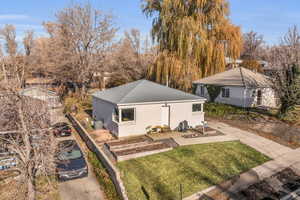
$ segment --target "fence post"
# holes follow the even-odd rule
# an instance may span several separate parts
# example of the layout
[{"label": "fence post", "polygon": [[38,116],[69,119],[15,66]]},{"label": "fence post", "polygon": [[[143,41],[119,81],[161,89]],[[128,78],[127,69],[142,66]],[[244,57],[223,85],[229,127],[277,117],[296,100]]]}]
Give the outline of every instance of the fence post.
[{"label": "fence post", "polygon": [[180,184],[180,200],[184,199],[183,198],[183,195],[182,184]]}]

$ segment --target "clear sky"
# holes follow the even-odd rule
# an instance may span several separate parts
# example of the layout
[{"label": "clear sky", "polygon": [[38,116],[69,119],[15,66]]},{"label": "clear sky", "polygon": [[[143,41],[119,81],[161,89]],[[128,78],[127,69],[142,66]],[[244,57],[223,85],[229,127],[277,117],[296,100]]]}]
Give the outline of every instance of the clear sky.
[{"label": "clear sky", "polygon": [[[233,23],[242,27],[242,31],[246,32],[252,30],[264,35],[266,41],[271,44],[277,43],[282,35],[287,32],[288,28],[294,25],[298,25],[300,30],[300,0],[229,0],[231,9],[231,18]],[[7,24],[14,24],[18,31],[18,38],[21,39],[24,30],[30,29],[34,29],[37,34],[41,35],[45,34],[41,24],[44,21],[54,20],[55,13],[59,10],[71,4],[72,0],[4,0],[1,2],[0,13],[0,26]],[[107,12],[111,12],[115,17],[115,24],[120,30],[120,34],[125,30],[132,28],[139,28],[144,35],[148,35],[151,28],[151,20],[146,18],[141,11],[141,0],[88,0],[95,7]],[[74,0],[72,2],[85,2],[85,0]]]}]

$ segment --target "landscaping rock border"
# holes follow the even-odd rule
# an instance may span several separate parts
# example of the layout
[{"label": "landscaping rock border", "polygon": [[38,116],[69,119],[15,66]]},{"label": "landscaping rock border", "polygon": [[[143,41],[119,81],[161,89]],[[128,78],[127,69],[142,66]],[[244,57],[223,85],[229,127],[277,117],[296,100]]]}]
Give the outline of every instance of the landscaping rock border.
[{"label": "landscaping rock border", "polygon": [[141,152],[132,154],[124,155],[116,155],[116,153],[112,152],[117,162],[124,161],[137,158],[142,157],[143,157],[155,154],[164,152],[172,150],[173,148],[169,147],[171,148],[166,148],[157,150]]}]

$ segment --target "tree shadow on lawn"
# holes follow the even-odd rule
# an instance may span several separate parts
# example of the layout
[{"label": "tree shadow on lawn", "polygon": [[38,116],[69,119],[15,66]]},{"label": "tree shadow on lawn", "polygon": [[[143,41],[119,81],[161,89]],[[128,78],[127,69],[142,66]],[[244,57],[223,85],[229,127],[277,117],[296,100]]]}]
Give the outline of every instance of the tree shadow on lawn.
[{"label": "tree shadow on lawn", "polygon": [[[173,192],[175,191],[170,190],[169,186],[162,182],[159,176],[156,175],[154,170],[152,170],[146,167],[141,163],[136,160],[134,160],[132,164],[133,165],[134,165],[135,170],[139,171],[138,174],[142,174],[145,176],[140,177],[136,177],[139,179],[140,183],[144,183],[142,182],[148,183],[148,185],[151,185],[150,188],[148,186],[144,185],[140,185],[141,187],[139,187],[141,191],[141,192],[145,193],[142,191],[142,187],[143,187],[149,195],[151,200],[152,199],[154,198],[151,195],[152,192],[150,190],[158,194],[156,195],[162,198],[159,199],[166,200],[173,200],[179,197]],[[145,198],[146,200],[146,195]]]}]

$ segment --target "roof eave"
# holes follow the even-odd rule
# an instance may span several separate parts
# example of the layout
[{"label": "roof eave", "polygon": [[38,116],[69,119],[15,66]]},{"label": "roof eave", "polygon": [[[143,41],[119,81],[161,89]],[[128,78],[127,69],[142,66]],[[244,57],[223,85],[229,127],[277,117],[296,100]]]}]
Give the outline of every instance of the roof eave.
[{"label": "roof eave", "polygon": [[197,82],[199,83],[193,83],[195,84],[210,85],[220,86],[224,86],[239,87],[246,87],[244,85],[240,85],[236,84],[237,85],[223,84],[209,83],[203,83]]},{"label": "roof eave", "polygon": [[208,100],[205,98],[198,98],[200,99],[188,100],[181,100],[165,101],[161,101],[145,102],[141,102],[125,103],[118,103],[117,106],[121,106],[136,105],[141,105],[158,104],[175,103],[193,102],[202,102],[204,103]]}]

